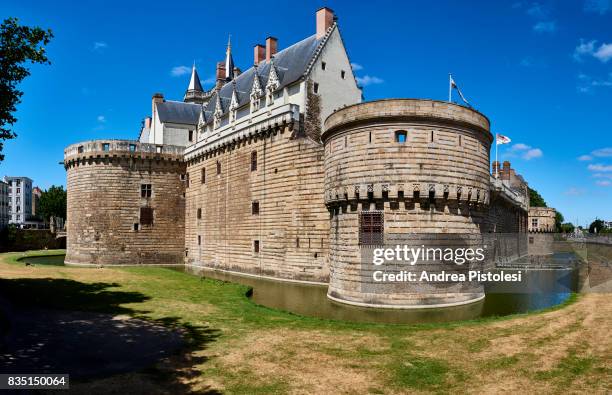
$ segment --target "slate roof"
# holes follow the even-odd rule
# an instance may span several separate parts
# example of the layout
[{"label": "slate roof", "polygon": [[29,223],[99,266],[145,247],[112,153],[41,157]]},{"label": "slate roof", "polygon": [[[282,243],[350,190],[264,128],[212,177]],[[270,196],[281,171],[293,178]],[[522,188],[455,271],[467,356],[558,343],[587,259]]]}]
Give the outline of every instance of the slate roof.
[{"label": "slate roof", "polygon": [[184,124],[197,125],[199,116],[201,109],[201,104],[188,103],[173,101],[165,101],[161,103],[157,103],[157,110],[160,121],[164,123],[173,123]]},{"label": "slate roof", "polygon": [[[319,46],[327,37],[317,39],[315,34],[290,46],[276,53],[273,57],[273,62],[280,82],[279,89],[280,89],[300,79],[306,72]],[[231,82],[227,83],[213,96],[204,109],[205,120],[210,122],[216,106],[216,97],[219,93],[221,100],[221,106],[224,114],[228,111],[234,86],[237,92],[238,100],[238,106],[241,107],[250,101],[250,94],[253,84],[255,73],[259,76],[262,90],[265,91],[265,87],[268,81],[271,62],[263,61],[256,67],[252,67],[242,73]]]}]

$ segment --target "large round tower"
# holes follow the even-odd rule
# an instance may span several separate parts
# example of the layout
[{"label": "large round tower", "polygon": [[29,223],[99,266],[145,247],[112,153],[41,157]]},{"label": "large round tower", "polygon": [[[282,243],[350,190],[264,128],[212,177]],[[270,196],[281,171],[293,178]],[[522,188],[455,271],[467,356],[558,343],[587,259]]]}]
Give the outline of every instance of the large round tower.
[{"label": "large round tower", "polygon": [[156,145],[122,140],[100,140],[78,143],[65,148],[64,163],[67,173],[67,243],[66,264],[89,265],[142,264],[183,264],[184,250],[184,210],[185,166],[182,147]]},{"label": "large round tower", "polygon": [[[384,287],[376,287],[366,261],[375,247],[403,244],[435,246],[436,244],[459,247],[478,246],[485,222],[489,198],[489,152],[492,141],[488,119],[477,111],[449,103],[430,100],[392,99],[351,105],[337,111],[326,119],[322,139],[325,145],[325,202],[330,212],[330,282],[328,296],[337,301],[359,305],[383,307],[412,307],[452,305],[472,302],[484,297],[483,287],[475,282],[461,288],[448,284],[438,285],[432,288],[407,284]],[[406,266],[410,271],[446,269],[436,263],[426,265]],[[462,265],[459,269],[467,269],[469,265]]]}]

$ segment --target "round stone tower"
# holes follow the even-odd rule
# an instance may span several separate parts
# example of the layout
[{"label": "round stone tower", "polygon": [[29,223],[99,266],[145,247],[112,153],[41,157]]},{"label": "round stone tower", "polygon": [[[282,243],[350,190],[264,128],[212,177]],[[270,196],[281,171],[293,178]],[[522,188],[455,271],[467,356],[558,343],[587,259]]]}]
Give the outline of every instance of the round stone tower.
[{"label": "round stone tower", "polygon": [[[477,111],[450,103],[430,100],[390,99],[352,105],[336,111],[326,119],[322,139],[325,145],[325,202],[330,212],[330,281],[328,297],[341,302],[366,306],[404,308],[430,306],[449,306],[475,301],[484,298],[483,286],[474,281],[459,288],[456,284],[416,285],[406,283],[387,287],[374,284],[371,267],[367,265],[374,247],[393,245],[475,247],[479,245],[489,202],[489,151],[493,140],[488,119]],[[453,268],[439,262],[404,267],[409,271],[468,270],[468,263]]]},{"label": "round stone tower", "polygon": [[186,184],[182,147],[149,144],[122,140],[101,140],[78,143],[65,148],[64,163],[67,173],[67,241],[66,264],[85,265],[161,264],[182,264],[184,255],[184,225],[185,205],[184,192]]}]

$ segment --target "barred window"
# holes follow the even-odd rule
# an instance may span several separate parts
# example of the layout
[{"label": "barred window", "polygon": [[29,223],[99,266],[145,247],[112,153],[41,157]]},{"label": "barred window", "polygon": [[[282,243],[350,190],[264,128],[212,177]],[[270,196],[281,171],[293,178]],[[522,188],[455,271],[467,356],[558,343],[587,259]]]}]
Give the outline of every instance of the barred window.
[{"label": "barred window", "polygon": [[377,211],[366,212],[361,212],[359,219],[359,245],[381,245],[384,241],[384,219],[383,212]]},{"label": "barred window", "polygon": [[256,171],[257,169],[257,153],[256,151],[252,151],[251,156],[251,171]]},{"label": "barred window", "polygon": [[140,224],[143,225],[153,225],[154,212],[153,208],[147,207],[141,207],[140,210]]},{"label": "barred window", "polygon": [[218,161],[216,163],[216,172],[217,174],[221,174],[221,163],[222,162]]},{"label": "barred window", "polygon": [[252,204],[252,215],[258,215],[259,213],[259,202],[257,201],[253,201]]},{"label": "barred window", "polygon": [[204,168],[202,168],[201,173],[201,182],[203,185],[206,181],[206,169]]},{"label": "barred window", "polygon": [[254,240],[253,243],[253,249],[254,253],[259,253],[260,249],[260,241],[258,240]]},{"label": "barred window", "polygon": [[202,210],[203,209],[199,208],[197,210],[197,219],[201,219],[202,217]]}]

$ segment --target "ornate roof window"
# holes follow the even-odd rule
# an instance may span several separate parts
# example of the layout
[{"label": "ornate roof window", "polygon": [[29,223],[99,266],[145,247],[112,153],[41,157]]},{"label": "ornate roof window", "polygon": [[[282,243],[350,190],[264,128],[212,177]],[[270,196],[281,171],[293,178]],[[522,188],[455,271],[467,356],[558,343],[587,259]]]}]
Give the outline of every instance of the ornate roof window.
[{"label": "ornate roof window", "polygon": [[266,100],[268,106],[272,105],[274,101],[274,93],[280,86],[280,82],[273,59],[271,59],[270,64],[270,70],[267,84],[266,85]]},{"label": "ornate roof window", "polygon": [[238,95],[236,89],[235,82],[233,82],[233,88],[231,100],[229,108],[229,121],[231,122],[235,122],[237,118],[237,111],[239,106]]},{"label": "ornate roof window", "polygon": [[213,128],[215,129],[221,126],[221,120],[223,113],[221,102],[219,94],[217,94],[216,99],[215,110],[213,114]]},{"label": "ornate roof window", "polygon": [[261,106],[261,99],[264,94],[259,77],[257,70],[257,66],[253,66],[255,67],[254,78],[252,87],[250,95],[251,108],[251,112],[257,111]]}]

